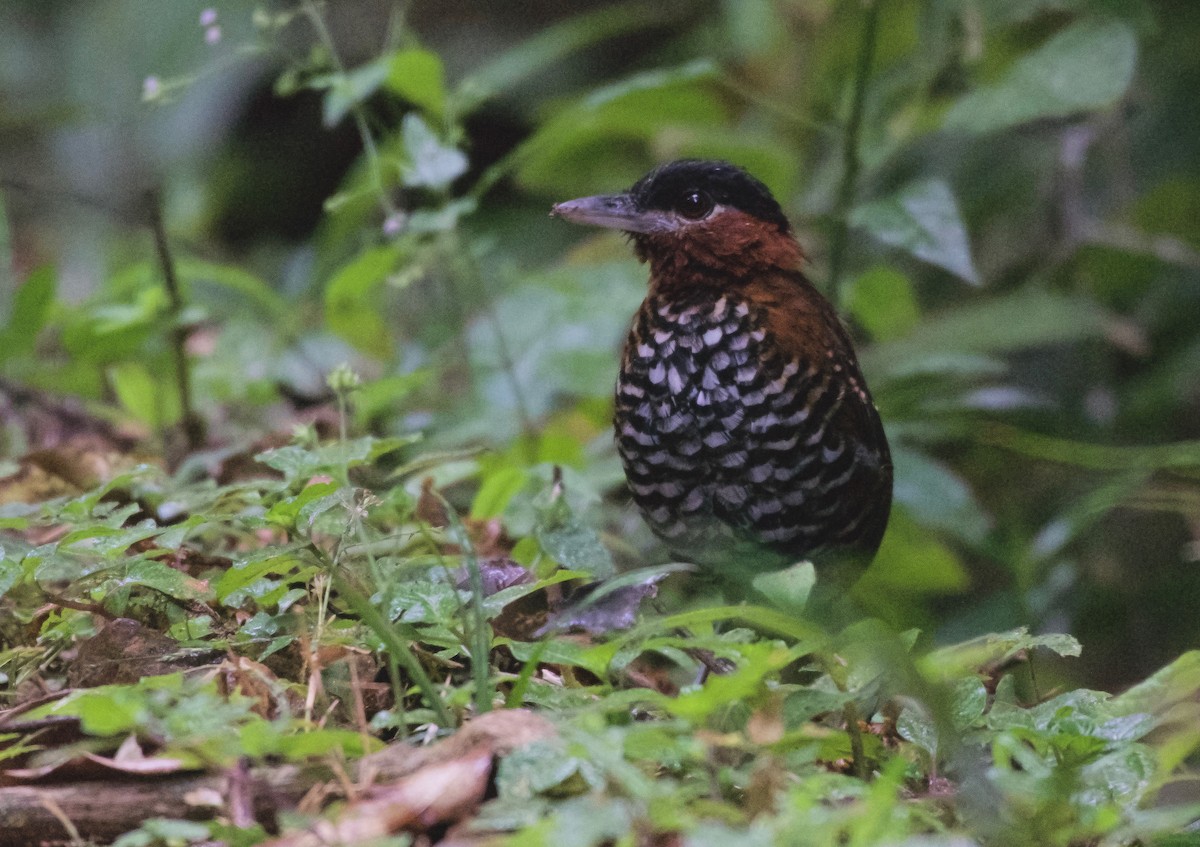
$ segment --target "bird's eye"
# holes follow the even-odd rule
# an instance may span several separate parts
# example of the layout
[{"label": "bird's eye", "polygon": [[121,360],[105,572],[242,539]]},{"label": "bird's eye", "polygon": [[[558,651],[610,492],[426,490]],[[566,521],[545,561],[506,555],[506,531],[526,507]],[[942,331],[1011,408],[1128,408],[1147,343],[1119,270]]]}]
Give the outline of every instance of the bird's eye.
[{"label": "bird's eye", "polygon": [[712,199],[706,192],[698,190],[688,190],[683,193],[675,205],[675,211],[682,216],[691,220],[699,220],[709,214],[715,206]]}]

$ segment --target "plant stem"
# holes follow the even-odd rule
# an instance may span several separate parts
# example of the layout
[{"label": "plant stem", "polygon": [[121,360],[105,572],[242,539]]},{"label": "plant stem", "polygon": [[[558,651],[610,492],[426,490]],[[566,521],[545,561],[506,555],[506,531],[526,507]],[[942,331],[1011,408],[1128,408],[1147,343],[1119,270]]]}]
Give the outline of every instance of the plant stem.
[{"label": "plant stem", "polygon": [[861,164],[859,153],[860,137],[868,84],[874,62],[880,5],[881,0],[866,0],[855,73],[853,96],[842,147],[843,171],[834,212],[834,225],[830,249],[830,270],[827,294],[836,305],[838,298],[838,290],[844,270],[845,253],[848,236],[848,216],[855,197]]},{"label": "plant stem", "polygon": [[155,189],[146,193],[145,201],[168,301],[170,328],[169,338],[175,365],[175,378],[181,413],[181,424],[189,451],[200,447],[204,440],[204,423],[195,413],[192,395],[190,371],[186,348],[188,333],[182,322],[185,304],[174,261],[168,241],[161,205],[161,199]]},{"label": "plant stem", "polygon": [[843,714],[845,719],[851,747],[853,774],[860,779],[867,780],[869,775],[865,754],[861,730],[859,726],[859,716],[856,704],[852,700],[847,702],[843,710]]}]

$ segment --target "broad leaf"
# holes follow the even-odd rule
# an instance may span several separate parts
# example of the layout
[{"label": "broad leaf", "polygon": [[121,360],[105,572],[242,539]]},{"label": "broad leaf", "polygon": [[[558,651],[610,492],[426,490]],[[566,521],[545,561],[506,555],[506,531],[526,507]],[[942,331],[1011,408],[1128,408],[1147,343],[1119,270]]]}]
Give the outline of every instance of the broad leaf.
[{"label": "broad leaf", "polygon": [[1017,60],[1004,78],[994,85],[979,88],[960,99],[946,116],[944,128],[983,133],[1014,126],[1037,119],[1068,117],[1081,112],[1105,108],[1116,102],[1128,90],[1137,62],[1138,50],[1136,36],[1129,25],[1118,20],[1086,18],[1060,32],[1035,51]]},{"label": "broad leaf", "polygon": [[421,118],[416,113],[410,113],[403,118],[402,127],[404,146],[408,161],[403,168],[403,178],[405,186],[428,188],[439,190],[447,188],[451,182],[466,172],[468,164],[466,155],[453,146],[445,145]]},{"label": "broad leaf", "polygon": [[396,268],[402,254],[401,246],[395,243],[366,250],[337,271],[325,288],[325,320],[329,328],[359,349],[380,358],[386,358],[393,349],[391,334],[383,317],[378,293],[383,283]]},{"label": "broad leaf", "polygon": [[389,90],[434,116],[440,117],[444,111],[446,97],[443,66],[440,58],[434,53],[424,49],[414,48],[395,52],[387,62],[387,75],[383,85]]},{"label": "broad leaf", "polygon": [[[33,271],[17,288],[12,297],[11,308],[6,325],[0,333],[0,361],[31,352],[38,334],[45,324],[54,302],[57,278],[54,269],[49,266],[42,266]],[[0,237],[7,236],[3,220],[0,216]],[[0,244],[0,262],[4,259],[4,247]],[[8,272],[6,267],[0,273]]]},{"label": "broad leaf", "polygon": [[319,86],[323,85],[329,89],[325,96],[323,108],[323,121],[326,127],[335,127],[353,109],[375,93],[388,77],[389,65],[380,59],[343,73],[327,76],[315,82]]},{"label": "broad leaf", "polygon": [[980,281],[972,260],[966,229],[949,185],[943,179],[928,179],[908,184],[893,195],[855,208],[849,213],[849,224],[864,229],[881,242],[906,251],[918,258],[948,271],[975,285]]}]

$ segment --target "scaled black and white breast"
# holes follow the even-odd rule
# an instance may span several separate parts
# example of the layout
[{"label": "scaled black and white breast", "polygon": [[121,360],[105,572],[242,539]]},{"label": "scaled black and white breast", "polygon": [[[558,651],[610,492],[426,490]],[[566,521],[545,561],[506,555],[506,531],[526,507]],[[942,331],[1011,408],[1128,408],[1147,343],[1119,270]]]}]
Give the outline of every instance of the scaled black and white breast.
[{"label": "scaled black and white breast", "polygon": [[853,485],[855,475],[880,467],[887,457],[870,454],[866,446],[848,443],[833,422],[857,384],[832,363],[805,362],[777,351],[768,336],[760,308],[729,293],[714,298],[699,290],[696,298],[648,298],[636,317],[625,348],[616,397],[615,426],[618,447],[633,497],[652,528],[677,553],[695,561],[727,564],[730,556],[762,549],[801,559],[860,536],[865,521],[878,520],[871,501],[848,504],[837,494]]}]

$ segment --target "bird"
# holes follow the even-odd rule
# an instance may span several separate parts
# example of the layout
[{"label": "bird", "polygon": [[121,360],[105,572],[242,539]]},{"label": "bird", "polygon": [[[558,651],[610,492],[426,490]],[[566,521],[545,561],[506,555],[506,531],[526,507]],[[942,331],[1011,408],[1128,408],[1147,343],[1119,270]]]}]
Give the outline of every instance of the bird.
[{"label": "bird", "polygon": [[856,561],[860,571],[875,555],[889,520],[894,472],[887,439],[847,330],[832,305],[805,276],[805,255],[780,204],[761,181],[730,162],[683,158],[654,168],[623,193],[584,197],[555,204],[550,214],[572,221],[626,232],[638,259],[649,266],[648,293],[634,317],[623,349],[615,393],[614,431],[629,490],[644,519],[673,554],[709,570],[756,573],[810,560],[823,572],[826,562]]}]

